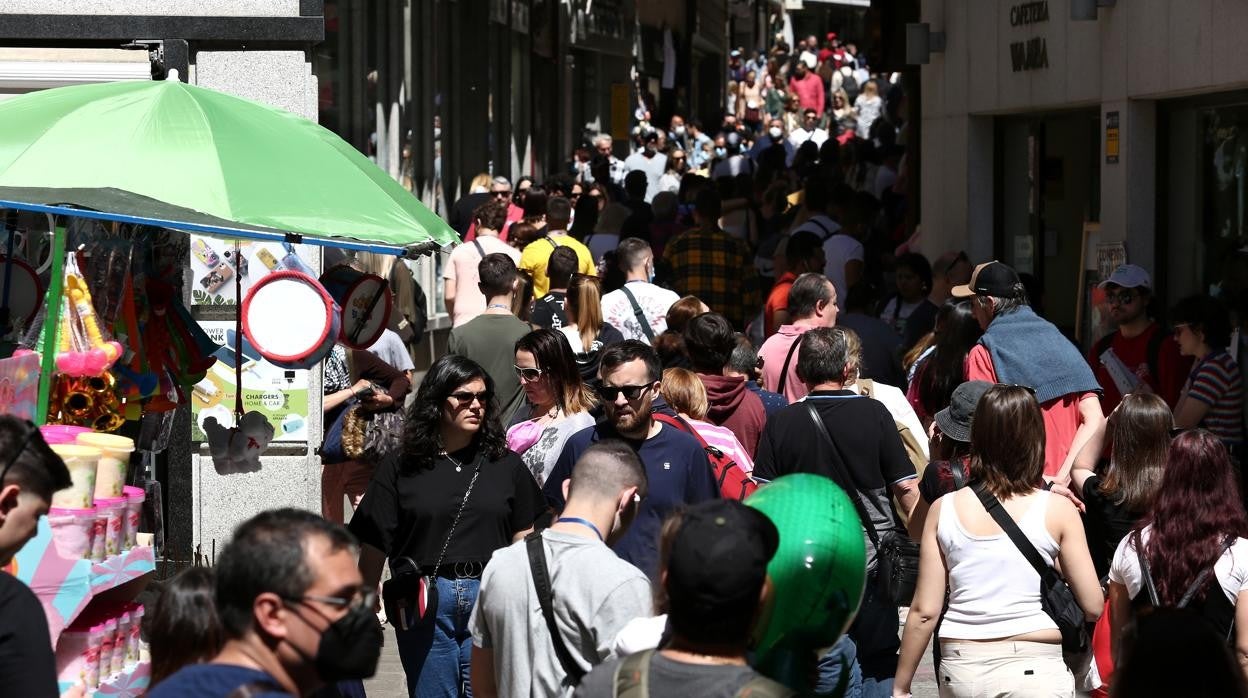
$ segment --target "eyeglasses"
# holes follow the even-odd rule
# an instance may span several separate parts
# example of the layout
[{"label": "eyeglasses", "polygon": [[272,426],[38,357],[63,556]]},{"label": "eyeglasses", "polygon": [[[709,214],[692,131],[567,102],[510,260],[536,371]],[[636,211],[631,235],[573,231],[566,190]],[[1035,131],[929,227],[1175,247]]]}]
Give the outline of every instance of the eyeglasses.
[{"label": "eyeglasses", "polygon": [[598,386],[596,390],[600,397],[604,400],[610,402],[614,402],[622,392],[626,400],[631,401],[638,399],[644,392],[651,389],[654,385],[630,386],[609,386],[604,384]]},{"label": "eyeglasses", "polygon": [[488,404],[493,397],[493,393],[489,391],[472,392],[470,391],[457,391],[447,395],[461,405],[469,405],[474,401],[478,401],[484,406]]},{"label": "eyeglasses", "polygon": [[33,437],[38,430],[32,422],[26,421],[27,428],[26,432],[15,451],[9,458],[0,472],[0,487],[3,487],[4,480],[8,472],[20,458],[30,443]]},{"label": "eyeglasses", "polygon": [[538,380],[543,375],[543,369],[539,368],[525,367],[521,367],[517,365],[513,365],[517,376],[521,381],[530,382]]},{"label": "eyeglasses", "polygon": [[1127,305],[1134,301],[1139,295],[1130,291],[1123,291],[1125,292],[1113,293],[1107,293],[1106,297],[1107,301],[1110,305]]},{"label": "eyeglasses", "polygon": [[351,610],[362,607],[371,609],[376,602],[377,592],[373,589],[360,588],[349,598],[314,595],[306,595],[295,597],[282,597],[287,601],[294,603],[302,603],[308,601],[313,601]]}]

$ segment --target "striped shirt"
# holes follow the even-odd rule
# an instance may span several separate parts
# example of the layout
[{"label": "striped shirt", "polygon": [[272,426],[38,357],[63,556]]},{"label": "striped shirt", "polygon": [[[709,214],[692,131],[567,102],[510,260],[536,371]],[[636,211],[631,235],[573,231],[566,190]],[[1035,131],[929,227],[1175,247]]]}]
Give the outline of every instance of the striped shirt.
[{"label": "striped shirt", "polygon": [[753,471],[754,464],[748,453],[732,431],[725,427],[715,425],[701,420],[686,419],[698,435],[710,446],[714,447],[733,460],[742,471],[748,474]]},{"label": "striped shirt", "polygon": [[1242,417],[1243,393],[1240,370],[1234,359],[1226,351],[1218,351],[1207,356],[1196,364],[1189,376],[1186,392],[1187,396],[1210,406],[1199,425],[1226,442],[1233,443],[1243,442],[1244,437]]}]

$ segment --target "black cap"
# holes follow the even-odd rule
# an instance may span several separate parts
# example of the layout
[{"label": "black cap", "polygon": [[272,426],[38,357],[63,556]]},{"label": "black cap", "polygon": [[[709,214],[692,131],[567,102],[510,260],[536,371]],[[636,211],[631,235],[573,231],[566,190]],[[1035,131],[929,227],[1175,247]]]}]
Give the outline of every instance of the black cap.
[{"label": "black cap", "polygon": [[952,287],[951,294],[955,297],[964,298],[976,295],[993,296],[1007,298],[1014,297],[1017,293],[1016,288],[1021,282],[1017,272],[1012,268],[996,260],[977,265],[968,284]]},{"label": "black cap", "polygon": [[674,619],[694,619],[756,604],[766,576],[768,564],[778,548],[779,532],[766,515],[735,500],[712,500],[691,506],[685,511],[680,527],[673,538],[665,583]]},{"label": "black cap", "polygon": [[952,393],[950,405],[938,412],[934,419],[943,434],[957,441],[969,443],[971,422],[976,405],[982,396],[993,384],[986,381],[968,381],[959,385]]}]

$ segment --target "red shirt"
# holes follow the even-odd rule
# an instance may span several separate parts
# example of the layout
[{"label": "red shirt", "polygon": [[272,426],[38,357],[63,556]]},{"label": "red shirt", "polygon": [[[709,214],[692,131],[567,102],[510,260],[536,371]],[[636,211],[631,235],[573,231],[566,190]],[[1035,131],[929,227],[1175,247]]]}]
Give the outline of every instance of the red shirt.
[{"label": "red shirt", "polygon": [[787,310],[789,292],[797,276],[791,272],[785,272],[776,282],[769,294],[764,309],[765,331],[764,337],[770,337],[778,328],[774,321],[774,313],[779,310]]},{"label": "red shirt", "polygon": [[[1165,331],[1154,321],[1138,337],[1126,338],[1118,331],[1114,331],[1109,347],[1124,364],[1147,384],[1173,409],[1191,367],[1192,359],[1181,355],[1176,341],[1169,334],[1162,339],[1156,360],[1158,376],[1152,375],[1148,359],[1148,345],[1156,333]],[[1103,411],[1108,414],[1119,404],[1122,396],[1112,378],[1100,359],[1100,353],[1094,344],[1087,358],[1097,380],[1103,389],[1102,404]]]}]

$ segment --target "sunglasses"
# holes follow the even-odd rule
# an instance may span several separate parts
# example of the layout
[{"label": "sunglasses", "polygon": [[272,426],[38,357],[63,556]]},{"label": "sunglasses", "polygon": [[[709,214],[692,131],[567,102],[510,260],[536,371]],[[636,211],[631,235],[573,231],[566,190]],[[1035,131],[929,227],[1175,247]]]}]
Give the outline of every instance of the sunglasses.
[{"label": "sunglasses", "polygon": [[488,404],[493,398],[493,393],[489,391],[472,392],[470,391],[455,391],[447,396],[453,399],[462,406],[469,405],[474,401],[479,401],[484,406]]},{"label": "sunglasses", "polygon": [[494,191],[496,192],[491,192],[491,196],[498,198],[511,198],[513,191]]},{"label": "sunglasses", "polygon": [[0,472],[0,487],[2,487],[8,472],[20,458],[27,448],[35,434],[38,430],[32,422],[26,421],[27,429],[17,448],[9,458]]},{"label": "sunglasses", "polygon": [[1132,303],[1138,296],[1135,292],[1125,291],[1124,292],[1114,293],[1107,293],[1106,297],[1107,301],[1110,305],[1126,305]]},{"label": "sunglasses", "polygon": [[538,380],[542,375],[544,371],[540,368],[531,368],[521,367],[513,364],[517,377],[526,382],[532,382]]},{"label": "sunglasses", "polygon": [[1036,389],[1030,386],[1019,384],[1014,384],[996,383],[996,387],[1016,388],[1020,388],[1025,390],[1029,393],[1034,397],[1036,394]]},{"label": "sunglasses", "polygon": [[649,390],[653,387],[652,385],[632,386],[617,386],[599,385],[596,389],[599,396],[604,400],[610,402],[614,402],[622,392],[626,400],[631,401],[638,399],[644,392]]}]

